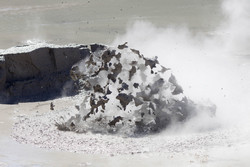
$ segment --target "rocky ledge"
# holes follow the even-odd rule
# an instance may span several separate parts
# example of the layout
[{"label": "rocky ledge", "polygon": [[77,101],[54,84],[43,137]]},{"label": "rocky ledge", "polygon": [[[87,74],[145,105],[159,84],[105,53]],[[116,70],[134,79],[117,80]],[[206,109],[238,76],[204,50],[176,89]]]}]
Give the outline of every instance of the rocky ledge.
[{"label": "rocky ledge", "polygon": [[89,56],[91,50],[94,51],[99,45],[95,44],[91,45],[70,45],[60,46],[48,44],[38,44],[36,45],[22,46],[10,48],[10,49],[0,51],[0,103],[13,103],[29,101],[38,101],[45,100],[56,97],[59,97],[63,95],[71,95],[77,93],[77,88],[74,88],[73,82],[70,77],[69,72],[72,66],[79,61]]}]

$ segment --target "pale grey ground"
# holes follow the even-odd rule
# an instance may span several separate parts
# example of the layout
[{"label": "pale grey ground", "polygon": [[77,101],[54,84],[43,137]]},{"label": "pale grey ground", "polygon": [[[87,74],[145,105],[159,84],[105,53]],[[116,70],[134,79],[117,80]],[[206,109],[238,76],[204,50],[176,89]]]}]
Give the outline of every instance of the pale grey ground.
[{"label": "pale grey ground", "polygon": [[6,110],[7,117],[2,111],[0,122],[5,126],[0,128],[2,133],[0,142],[3,144],[0,150],[1,166],[36,166],[40,167],[51,166],[128,166],[150,166],[154,165],[161,166],[223,166],[248,166],[249,162],[248,157],[248,150],[250,147],[248,140],[250,136],[249,124],[243,124],[229,128],[220,128],[212,131],[208,131],[189,133],[172,132],[165,131],[158,135],[154,135],[140,138],[126,138],[118,136],[87,133],[85,134],[77,134],[73,132],[66,132],[58,131],[54,125],[55,121],[60,121],[61,116],[69,117],[76,112],[73,105],[79,103],[79,96],[72,98],[70,97],[53,100],[55,107],[55,111],[48,111],[50,102],[26,103],[10,106],[1,105],[1,109]]},{"label": "pale grey ground", "polygon": [[112,42],[117,34],[124,33],[127,25],[136,20],[148,20],[158,26],[179,25],[186,25],[194,31],[203,31],[208,32],[214,29],[220,22],[223,17],[220,8],[220,0],[157,0],[153,1],[149,0],[140,1],[128,0],[76,0],[72,1],[66,0],[40,0],[36,1],[30,0],[1,0],[0,5],[0,49],[21,45],[29,40],[44,40],[50,43],[58,44],[79,43],[103,43],[108,44]]},{"label": "pale grey ground", "polygon": [[229,136],[233,133],[242,135],[238,128],[228,129],[218,129],[211,131],[206,131],[198,133],[184,134],[178,134],[180,135],[172,134],[166,135],[168,132],[162,132],[158,134],[139,137],[124,137],[118,135],[98,134],[92,134],[91,132],[79,134],[72,132],[59,131],[55,125],[56,122],[63,121],[60,119],[68,119],[77,112],[73,104],[78,104],[79,99],[82,99],[84,95],[80,95],[73,98],[65,98],[60,101],[70,101],[72,105],[68,106],[61,110],[57,110],[44,113],[39,113],[39,110],[35,113],[29,116],[23,115],[17,115],[15,118],[16,120],[13,126],[13,131],[12,136],[17,142],[25,144],[31,144],[37,147],[55,150],[59,150],[79,153],[92,154],[101,154],[113,156],[116,155],[132,154],[151,153],[158,153],[162,154],[166,153],[170,154],[181,153],[185,153],[193,150],[197,151],[201,151],[205,152],[200,156],[206,156],[205,150],[218,145],[225,147],[230,147],[235,140]]}]

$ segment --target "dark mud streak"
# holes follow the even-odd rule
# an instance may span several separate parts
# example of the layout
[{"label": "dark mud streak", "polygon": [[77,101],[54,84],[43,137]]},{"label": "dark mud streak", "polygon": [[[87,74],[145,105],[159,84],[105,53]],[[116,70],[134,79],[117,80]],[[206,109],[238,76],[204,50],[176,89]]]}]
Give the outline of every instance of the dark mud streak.
[{"label": "dark mud streak", "polygon": [[107,124],[110,126],[115,126],[117,122],[118,123],[120,121],[122,121],[124,119],[120,116],[115,117],[112,121],[111,121]]},{"label": "dark mud streak", "polygon": [[119,45],[118,44],[118,49],[121,49],[128,48],[127,44],[128,42],[123,43],[125,44]]},{"label": "dark mud streak", "polygon": [[52,48],[49,48],[49,53],[51,61],[53,64],[55,71],[57,71],[57,67],[56,60],[54,52]]},{"label": "dark mud streak", "polygon": [[118,94],[119,95],[115,98],[119,100],[120,100],[120,104],[121,104],[124,110],[126,110],[126,106],[133,100],[133,96],[132,95],[128,95],[124,93],[122,93]]},{"label": "dark mud streak", "polygon": [[136,67],[134,66],[132,66],[131,70],[129,72],[129,82],[133,76],[136,72]]}]

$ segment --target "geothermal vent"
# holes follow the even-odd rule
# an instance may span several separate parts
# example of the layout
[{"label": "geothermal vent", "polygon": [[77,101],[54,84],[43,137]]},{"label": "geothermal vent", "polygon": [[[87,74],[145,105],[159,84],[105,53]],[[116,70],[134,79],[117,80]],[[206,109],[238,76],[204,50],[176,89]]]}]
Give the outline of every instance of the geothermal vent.
[{"label": "geothermal vent", "polygon": [[82,103],[79,109],[79,114],[75,115],[65,122],[56,124],[59,130],[74,131],[80,133],[88,131],[99,133],[107,133],[138,134],[146,134],[154,132],[158,132],[174,122],[178,122],[186,120],[189,116],[195,112],[195,106],[193,102],[186,98],[181,87],[177,82],[175,77],[169,68],[164,67],[160,65],[156,58],[152,59],[145,58],[138,50],[128,48],[126,44],[120,45],[116,48],[100,46],[91,51],[89,56],[82,60],[71,68],[70,74],[72,79],[79,84],[83,91],[82,99]]},{"label": "geothermal vent", "polygon": [[[126,43],[115,48],[97,44],[89,45],[69,45],[63,46],[47,45],[39,45],[11,48],[0,53],[0,103],[13,103],[31,101],[41,101],[63,96],[72,96],[77,94],[81,101],[81,105],[76,107],[80,112],[74,116],[61,122],[57,122],[56,125],[59,130],[70,131],[81,133],[89,131],[97,133],[116,133],[128,135],[145,134],[158,132],[170,125],[172,123],[185,121],[197,112],[199,107],[204,107],[195,104],[184,95],[182,87],[178,84],[170,69],[159,64],[157,58],[151,59],[146,58],[137,50],[129,48]],[[208,109],[214,112],[214,108]]]}]

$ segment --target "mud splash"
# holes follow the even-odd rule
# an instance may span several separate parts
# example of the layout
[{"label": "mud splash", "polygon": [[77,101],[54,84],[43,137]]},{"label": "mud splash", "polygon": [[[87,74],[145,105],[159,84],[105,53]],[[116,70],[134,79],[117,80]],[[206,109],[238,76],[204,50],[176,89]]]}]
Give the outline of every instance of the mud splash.
[{"label": "mud splash", "polygon": [[[167,68],[159,64],[157,57],[153,59],[149,59],[145,57],[137,50],[129,48],[126,43],[117,47],[99,46],[91,51],[90,56],[73,66],[70,73],[73,80],[78,82],[85,94],[81,97],[83,101],[79,107],[79,113],[71,117],[68,121],[56,124],[59,130],[72,131],[79,133],[90,131],[97,133],[118,133],[124,135],[132,136],[140,134],[146,134],[158,132],[177,122],[184,122],[197,114],[202,107],[189,99],[184,95],[182,87],[178,83],[170,68]],[[206,111],[214,115],[216,108],[214,105],[206,106]]]}]

